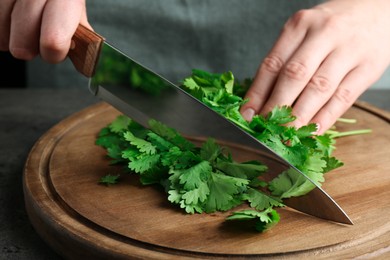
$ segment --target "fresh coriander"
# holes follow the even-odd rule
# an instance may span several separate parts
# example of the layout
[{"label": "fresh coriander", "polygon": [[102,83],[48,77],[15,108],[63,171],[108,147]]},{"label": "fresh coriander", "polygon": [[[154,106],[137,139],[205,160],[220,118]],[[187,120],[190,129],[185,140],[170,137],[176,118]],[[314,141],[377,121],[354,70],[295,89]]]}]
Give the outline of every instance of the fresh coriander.
[{"label": "fresh coriander", "polygon": [[[234,161],[227,148],[221,146],[213,139],[209,138],[199,147],[197,147],[173,129],[155,120],[150,120],[149,127],[145,128],[126,116],[120,115],[106,127],[101,130],[96,140],[96,144],[106,149],[112,164],[126,165],[125,170],[139,175],[141,183],[145,185],[157,184],[163,186],[167,194],[167,199],[190,214],[232,210],[237,206],[245,203],[251,208],[231,213],[226,220],[255,220],[255,230],[264,232],[279,222],[280,218],[275,208],[284,206],[283,199],[306,194],[316,186],[295,171],[285,171],[269,182],[262,181],[261,176],[267,172],[267,166],[258,161],[238,162]],[[346,135],[370,132],[368,131],[340,133],[333,129],[323,135],[314,135],[317,125],[311,124],[297,128],[285,125],[296,119],[290,106],[277,106],[266,116],[256,115],[251,122],[247,122],[240,114],[239,109],[246,102],[243,98],[252,81],[248,79],[238,82],[230,71],[220,74],[210,73],[200,70],[193,70],[192,75],[181,81],[181,87],[190,94],[256,138],[288,161],[308,176],[319,186],[325,181],[324,174],[344,164],[332,155],[335,145],[335,138]],[[100,182],[108,185],[116,183],[119,176],[106,175]],[[353,124],[353,120],[341,120]]]},{"label": "fresh coriander", "polygon": [[114,184],[116,184],[118,181],[120,176],[119,174],[117,175],[113,175],[107,174],[109,175],[104,176],[100,179],[99,183],[104,184],[108,186]]}]

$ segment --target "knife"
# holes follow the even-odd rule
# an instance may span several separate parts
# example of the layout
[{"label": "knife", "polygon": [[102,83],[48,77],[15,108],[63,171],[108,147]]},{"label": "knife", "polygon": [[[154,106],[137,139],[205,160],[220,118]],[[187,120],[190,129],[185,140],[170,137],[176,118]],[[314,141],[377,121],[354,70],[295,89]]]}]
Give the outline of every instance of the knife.
[{"label": "knife", "polygon": [[[312,183],[313,189],[306,195],[284,199],[282,203],[301,212],[324,219],[345,224],[354,224],[341,207],[320,187],[303,173],[280,156],[249,134],[171,82],[132,59],[110,44],[100,35],[83,26],[79,25],[72,39],[72,43],[68,56],[78,71],[89,78],[89,88],[92,94],[100,98],[145,127],[148,127],[149,119],[154,119],[174,128],[183,135],[211,137],[217,140],[236,143],[254,149],[276,165],[267,176],[272,179],[282,172],[287,171],[294,174],[301,175]],[[156,85],[160,86],[157,90]]]}]

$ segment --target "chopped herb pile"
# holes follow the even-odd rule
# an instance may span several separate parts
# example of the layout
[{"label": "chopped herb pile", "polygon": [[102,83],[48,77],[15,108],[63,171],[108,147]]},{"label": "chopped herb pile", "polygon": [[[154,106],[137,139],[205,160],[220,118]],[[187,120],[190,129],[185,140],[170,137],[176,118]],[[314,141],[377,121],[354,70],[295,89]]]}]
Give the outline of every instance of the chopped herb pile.
[{"label": "chopped herb pile", "polygon": [[[249,212],[244,211],[228,219],[236,219],[245,215],[250,219],[259,218],[256,228],[260,231],[279,221],[279,217],[273,207],[283,206],[281,199],[262,193],[258,188],[268,185],[258,178],[267,171],[267,167],[259,162],[251,161],[239,163],[235,161],[227,150],[216,143],[214,139],[209,139],[203,143],[201,147],[197,147],[174,130],[157,121],[151,120],[148,130],[127,117],[120,115],[107,127],[102,129],[97,140],[96,144],[106,148],[109,156],[114,164],[125,164],[131,172],[139,174],[141,183],[145,185],[158,184],[163,186],[168,195],[168,200],[184,209],[188,213],[209,213],[229,210],[245,202],[249,203],[255,209]],[[116,182],[118,176],[109,175],[102,178],[100,183],[112,184]]]},{"label": "chopped herb pile", "polygon": [[[249,208],[231,214],[226,220],[255,220],[255,229],[262,232],[278,223],[280,218],[275,208],[284,206],[283,199],[291,197],[304,195],[314,188],[313,184],[295,171],[285,171],[269,182],[262,181],[261,176],[267,172],[267,166],[258,161],[235,162],[227,147],[222,147],[213,139],[209,138],[199,148],[182,136],[175,130],[155,120],[150,120],[149,128],[145,128],[126,116],[120,115],[99,133],[96,144],[105,148],[112,164],[124,164],[129,172],[138,174],[143,185],[159,184],[164,188],[171,203],[176,204],[190,214],[230,210],[241,204],[247,204]],[[246,79],[241,83],[235,80],[232,73],[214,74],[194,69],[192,75],[182,81],[181,87],[208,106],[258,139],[303,172],[319,185],[323,182],[325,173],[343,165],[339,160],[331,156],[336,141],[331,134],[313,135],[316,129],[314,123],[297,129],[286,124],[295,120],[290,107],[286,106],[276,107],[266,116],[256,115],[251,122],[246,122],[239,112],[240,106],[246,102],[243,97],[251,81]],[[107,175],[101,179],[99,183],[113,184],[118,181],[119,175]]]}]

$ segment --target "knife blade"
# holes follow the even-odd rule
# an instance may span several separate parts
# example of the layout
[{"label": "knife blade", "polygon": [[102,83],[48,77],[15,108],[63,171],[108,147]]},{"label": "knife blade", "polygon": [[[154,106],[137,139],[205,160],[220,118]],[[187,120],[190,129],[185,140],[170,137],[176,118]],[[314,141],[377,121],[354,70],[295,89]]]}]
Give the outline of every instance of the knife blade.
[{"label": "knife blade", "polygon": [[[150,119],[157,120],[175,129],[183,135],[194,136],[212,137],[216,140],[239,144],[246,147],[250,147],[270,161],[276,162],[267,177],[272,179],[282,172],[289,171],[302,176],[312,184],[313,188],[310,192],[302,196],[290,198],[283,200],[284,204],[298,211],[327,220],[347,224],[354,224],[341,207],[320,187],[301,171],[249,134],[211,109],[176,85],[129,57],[106,41],[102,36],[80,25],[72,39],[72,45],[68,55],[77,70],[89,78],[89,88],[93,95],[97,96],[137,122],[146,127]],[[157,90],[156,85],[160,86]]]}]

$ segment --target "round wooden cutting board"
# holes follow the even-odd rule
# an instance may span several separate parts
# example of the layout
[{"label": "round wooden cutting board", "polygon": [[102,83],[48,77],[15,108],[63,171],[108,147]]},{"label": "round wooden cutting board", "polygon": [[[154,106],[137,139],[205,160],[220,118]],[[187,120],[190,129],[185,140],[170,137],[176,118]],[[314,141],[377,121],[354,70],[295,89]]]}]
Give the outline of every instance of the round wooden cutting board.
[{"label": "round wooden cutting board", "polygon": [[[110,165],[104,149],[95,145],[96,136],[100,130],[116,118],[121,113],[105,103],[99,103],[81,111],[60,122],[39,139],[31,151],[25,166],[24,179],[25,204],[32,224],[41,237],[61,255],[70,259],[181,259],[206,258],[210,259],[239,258],[316,258],[390,257],[390,136],[389,113],[359,102],[343,116],[357,119],[357,123],[352,125],[337,123],[338,130],[343,131],[357,129],[370,128],[374,131],[369,135],[350,136],[337,139],[334,155],[344,162],[344,166],[326,174],[323,189],[340,205],[353,221],[355,225],[344,225],[309,216],[286,207],[278,210],[281,216],[281,222],[266,233],[258,233],[251,227],[235,222],[225,222],[225,218],[230,212],[211,214],[198,214],[190,215],[168,202],[166,194],[158,187],[140,185],[136,175],[125,175],[119,184],[109,187],[98,184],[100,178],[108,174],[118,174],[122,169]],[[254,151],[238,146],[230,145],[235,161],[245,160]]]}]

